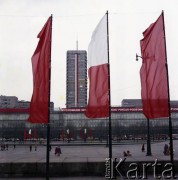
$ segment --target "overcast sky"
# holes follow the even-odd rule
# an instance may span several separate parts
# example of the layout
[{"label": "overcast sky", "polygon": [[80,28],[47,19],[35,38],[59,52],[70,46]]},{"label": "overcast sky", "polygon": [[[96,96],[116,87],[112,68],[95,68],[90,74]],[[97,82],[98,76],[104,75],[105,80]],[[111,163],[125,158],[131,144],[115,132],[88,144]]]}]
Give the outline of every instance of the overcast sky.
[{"label": "overcast sky", "polygon": [[52,68],[51,73],[52,77],[51,92],[51,101],[55,102],[55,107],[65,107],[66,99],[66,50],[76,50],[76,41],[78,38],[79,44],[79,50],[88,50],[88,45],[90,41],[92,33],[99,22],[108,9],[109,13],[109,30],[111,78],[111,105],[120,105],[122,100],[128,98],[141,98],[141,91],[139,71],[141,66],[141,60],[135,62],[135,53],[140,54],[140,46],[139,42],[143,38],[142,33],[150,24],[156,21],[162,10],[164,10],[165,19],[166,39],[167,53],[169,73],[170,91],[171,100],[178,100],[178,0],[0,0],[0,91],[0,95],[16,96],[21,100],[25,100],[30,101],[32,94],[32,75],[31,58],[36,48],[38,42],[37,35],[40,31],[50,15],[53,14],[52,54]]}]

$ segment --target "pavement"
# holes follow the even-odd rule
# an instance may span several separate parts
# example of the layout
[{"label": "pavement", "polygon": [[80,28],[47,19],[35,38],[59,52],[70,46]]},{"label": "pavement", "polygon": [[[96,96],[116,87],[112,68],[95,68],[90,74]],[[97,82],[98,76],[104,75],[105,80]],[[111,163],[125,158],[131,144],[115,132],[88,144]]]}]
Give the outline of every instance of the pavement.
[{"label": "pavement", "polygon": [[[60,156],[56,156],[54,152],[55,152],[55,147],[58,145],[53,145],[50,154],[50,162],[103,162],[109,155],[109,149],[105,144],[101,145],[90,145],[86,146],[82,145],[82,146],[75,145],[73,146],[67,144],[59,147],[61,147],[62,154]],[[141,149],[142,144],[127,144],[113,145],[112,148],[112,153],[113,159],[118,157],[118,159],[123,157],[123,151],[129,150],[133,156],[127,157],[127,161],[135,162],[138,161],[154,161],[155,159],[168,161],[170,160],[170,156],[166,156],[163,154],[164,146],[165,144],[169,144],[169,141],[165,141],[163,142],[159,142],[151,144],[151,148],[152,156],[146,156],[146,143],[145,146],[145,152],[142,152]],[[12,163],[21,162],[46,162],[46,146],[42,145],[43,146],[37,146],[37,150],[35,152],[35,148],[36,147],[32,146],[32,151],[30,151],[30,149],[29,145],[16,145],[16,146],[15,150],[14,147],[9,145],[8,150],[4,151],[0,151],[0,163],[9,163],[14,162]],[[178,161],[178,140],[173,141],[174,153],[174,160]]]}]

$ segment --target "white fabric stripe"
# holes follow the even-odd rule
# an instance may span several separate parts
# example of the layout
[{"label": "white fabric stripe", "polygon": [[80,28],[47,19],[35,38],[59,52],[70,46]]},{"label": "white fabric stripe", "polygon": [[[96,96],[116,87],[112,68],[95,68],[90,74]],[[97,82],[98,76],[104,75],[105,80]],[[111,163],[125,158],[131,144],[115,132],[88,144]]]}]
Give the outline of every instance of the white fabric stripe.
[{"label": "white fabric stripe", "polygon": [[92,67],[90,66],[95,66],[108,63],[107,46],[107,16],[106,13],[99,23],[95,29],[92,35],[90,43],[88,49],[88,68]]}]

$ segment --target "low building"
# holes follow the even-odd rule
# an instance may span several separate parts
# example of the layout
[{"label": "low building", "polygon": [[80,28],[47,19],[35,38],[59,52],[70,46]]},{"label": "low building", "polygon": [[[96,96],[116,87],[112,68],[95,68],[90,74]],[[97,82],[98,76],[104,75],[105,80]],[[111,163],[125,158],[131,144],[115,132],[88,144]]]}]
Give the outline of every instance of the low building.
[{"label": "low building", "polygon": [[[12,108],[17,109],[28,109],[30,105],[30,102],[29,101],[19,100],[18,99],[16,96],[5,96],[1,95],[0,98],[0,109],[14,109]],[[50,102],[50,111],[53,111],[54,109],[54,103],[52,102]]]},{"label": "low building", "polygon": [[[86,108],[63,108],[56,110],[50,112],[50,120],[51,134],[51,138],[61,138],[61,136],[70,136],[76,139],[86,136],[91,136],[94,138],[104,139],[106,140],[108,136],[108,118],[104,118],[92,119],[87,118],[84,113]],[[112,135],[114,139],[120,139],[118,140],[127,139],[146,138],[147,130],[147,120],[144,115],[141,107],[112,107],[111,110]],[[29,115],[28,113],[28,109],[17,109],[11,108],[5,110],[0,108],[0,138],[10,138],[15,137],[23,140],[23,134],[25,128],[28,132],[29,129],[36,132],[38,138],[46,138],[46,124],[32,124],[27,121]],[[169,118],[159,118],[157,119],[150,119],[150,133],[152,138],[156,139],[168,137],[169,133]],[[178,130],[178,107],[172,107],[171,110],[172,128],[173,134],[177,134]]]}]

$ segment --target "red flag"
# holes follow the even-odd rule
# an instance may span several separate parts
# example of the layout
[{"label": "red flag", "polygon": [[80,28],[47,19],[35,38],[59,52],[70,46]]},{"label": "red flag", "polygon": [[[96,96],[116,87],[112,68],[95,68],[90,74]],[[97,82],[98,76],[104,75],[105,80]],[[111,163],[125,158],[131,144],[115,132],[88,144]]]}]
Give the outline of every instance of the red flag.
[{"label": "red flag", "polygon": [[64,140],[64,130],[62,129],[60,133],[60,139]]},{"label": "red flag", "polygon": [[73,130],[72,134],[72,138],[75,139],[75,132]]},{"label": "red flag", "polygon": [[89,85],[89,93],[88,106],[87,104],[85,115],[89,118],[99,118],[108,117],[109,115],[109,109],[108,88],[108,64],[107,43],[107,15],[105,15],[101,20],[94,31],[89,45],[88,54],[88,61],[89,69],[88,67]]},{"label": "red flag", "polygon": [[82,128],[80,131],[80,135],[79,135],[81,139],[83,138],[83,134],[82,131],[83,133]]},{"label": "red flag", "polygon": [[25,141],[27,137],[26,130],[24,127],[23,139]]},{"label": "red flag", "polygon": [[30,105],[30,115],[28,119],[29,122],[34,123],[48,123],[48,116],[49,88],[49,76],[50,62],[51,42],[51,18],[50,16],[43,28],[38,35],[39,41],[36,49],[32,57],[33,80],[33,93]]},{"label": "red flag", "polygon": [[168,101],[168,93],[167,74],[165,65],[166,63],[166,54],[164,34],[163,14],[161,14],[155,23],[151,24],[148,29],[146,29],[143,33],[144,38],[140,41],[142,58],[143,58],[142,65],[141,70],[140,68],[141,88],[141,92],[143,107],[143,111],[144,115],[148,118],[154,118],[167,117],[169,116]]},{"label": "red flag", "polygon": [[89,132],[89,136],[91,139],[92,135],[92,129],[90,127]]},{"label": "red flag", "polygon": [[37,133],[35,128],[34,131],[34,139],[37,139]]}]

